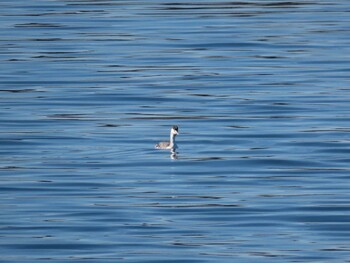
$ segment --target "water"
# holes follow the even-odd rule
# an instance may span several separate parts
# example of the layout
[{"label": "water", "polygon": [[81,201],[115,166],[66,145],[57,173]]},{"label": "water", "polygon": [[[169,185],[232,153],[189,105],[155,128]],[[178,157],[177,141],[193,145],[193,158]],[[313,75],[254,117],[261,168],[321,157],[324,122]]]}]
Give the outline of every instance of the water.
[{"label": "water", "polygon": [[[46,1],[2,0],[0,12],[1,81],[0,90],[0,194],[1,198],[0,231],[0,262],[279,262],[350,262],[350,193],[349,189],[350,117],[350,62],[350,4],[347,0],[331,1],[244,1],[236,2],[214,1],[120,1],[56,0]],[[176,124],[180,127],[178,159],[171,159],[169,152],[152,149],[158,141],[168,138],[170,126]]]}]

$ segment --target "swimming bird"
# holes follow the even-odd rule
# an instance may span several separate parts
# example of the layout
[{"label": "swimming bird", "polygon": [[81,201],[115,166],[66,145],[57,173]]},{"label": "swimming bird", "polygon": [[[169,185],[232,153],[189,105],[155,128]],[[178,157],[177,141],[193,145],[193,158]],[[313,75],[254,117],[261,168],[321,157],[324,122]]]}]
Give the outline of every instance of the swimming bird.
[{"label": "swimming bird", "polygon": [[160,142],[157,144],[155,146],[156,149],[169,149],[173,150],[177,148],[177,146],[175,142],[175,136],[179,134],[178,130],[178,126],[174,125],[175,126],[172,126],[170,133],[170,141],[162,142]]}]

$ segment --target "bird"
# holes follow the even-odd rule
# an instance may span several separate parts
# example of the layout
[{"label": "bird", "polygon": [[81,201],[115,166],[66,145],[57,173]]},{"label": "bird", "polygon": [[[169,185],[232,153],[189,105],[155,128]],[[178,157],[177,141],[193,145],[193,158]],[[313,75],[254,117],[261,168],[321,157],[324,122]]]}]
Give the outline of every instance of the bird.
[{"label": "bird", "polygon": [[160,142],[157,144],[155,146],[156,149],[171,149],[172,151],[176,149],[177,147],[176,143],[175,142],[175,136],[179,134],[178,127],[179,126],[173,125],[170,132],[170,141]]}]

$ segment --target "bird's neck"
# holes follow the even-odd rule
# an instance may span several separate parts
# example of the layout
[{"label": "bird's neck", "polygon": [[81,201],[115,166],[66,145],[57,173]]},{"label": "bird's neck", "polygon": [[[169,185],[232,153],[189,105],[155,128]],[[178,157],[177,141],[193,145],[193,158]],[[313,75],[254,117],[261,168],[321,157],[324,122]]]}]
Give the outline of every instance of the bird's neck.
[{"label": "bird's neck", "polygon": [[175,136],[176,135],[172,134],[170,136],[170,144],[172,147],[175,143]]}]

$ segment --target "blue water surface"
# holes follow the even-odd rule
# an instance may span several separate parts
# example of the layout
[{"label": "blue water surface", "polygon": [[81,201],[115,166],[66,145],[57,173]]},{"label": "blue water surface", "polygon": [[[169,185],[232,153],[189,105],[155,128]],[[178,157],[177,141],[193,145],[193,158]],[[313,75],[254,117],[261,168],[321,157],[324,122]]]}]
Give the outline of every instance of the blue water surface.
[{"label": "blue water surface", "polygon": [[[267,262],[350,262],[350,123],[350,2],[345,0],[285,1],[199,1],[145,0],[141,1],[41,0],[1,0],[0,8],[0,261],[5,263],[42,262],[143,262],[182,262]],[[168,139],[171,125],[179,125],[178,154],[153,149],[157,142]]]}]

